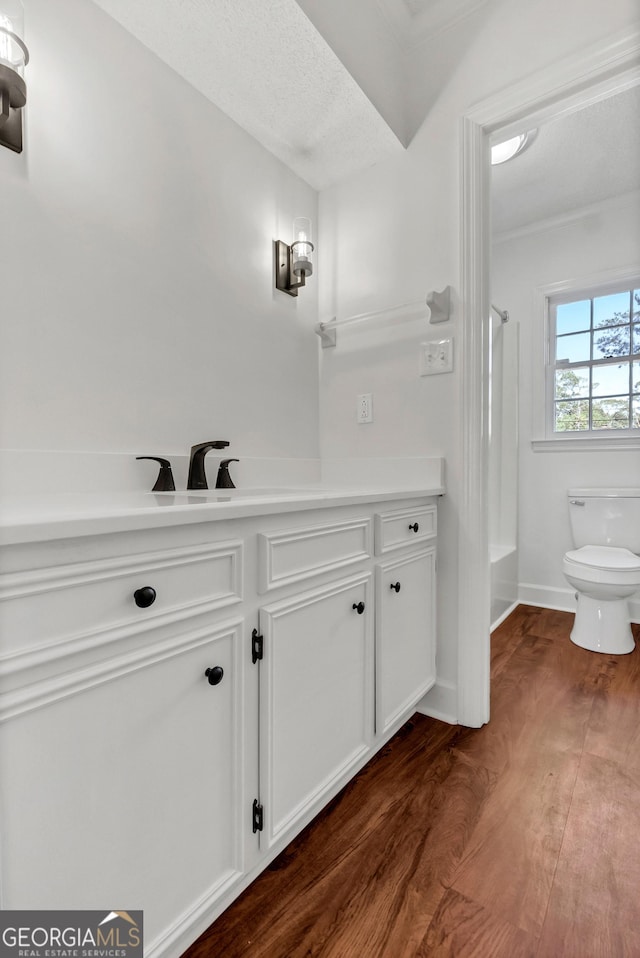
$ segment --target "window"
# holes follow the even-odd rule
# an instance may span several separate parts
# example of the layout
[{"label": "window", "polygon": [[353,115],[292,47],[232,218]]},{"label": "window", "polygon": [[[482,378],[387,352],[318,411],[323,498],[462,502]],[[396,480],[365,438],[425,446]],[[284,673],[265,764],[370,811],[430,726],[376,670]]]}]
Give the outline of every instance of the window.
[{"label": "window", "polygon": [[632,283],[593,290],[567,292],[547,298],[549,322],[547,380],[547,435],[554,438],[578,436],[638,436],[640,428],[640,280]]}]

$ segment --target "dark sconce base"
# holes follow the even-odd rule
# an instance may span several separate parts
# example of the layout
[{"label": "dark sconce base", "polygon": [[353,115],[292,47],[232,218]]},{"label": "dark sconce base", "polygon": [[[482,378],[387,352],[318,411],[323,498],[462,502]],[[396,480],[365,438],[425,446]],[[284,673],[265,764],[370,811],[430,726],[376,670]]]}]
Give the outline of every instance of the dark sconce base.
[{"label": "dark sconce base", "polygon": [[292,254],[291,247],[282,241],[274,241],[275,275],[275,284],[276,288],[292,296],[298,296],[298,289],[306,285],[304,271],[299,278],[293,281],[291,266]]},{"label": "dark sconce base", "polygon": [[22,152],[23,146],[22,121],[22,109],[26,102],[26,86],[23,79],[13,70],[4,65],[0,65],[0,144],[18,153]]}]

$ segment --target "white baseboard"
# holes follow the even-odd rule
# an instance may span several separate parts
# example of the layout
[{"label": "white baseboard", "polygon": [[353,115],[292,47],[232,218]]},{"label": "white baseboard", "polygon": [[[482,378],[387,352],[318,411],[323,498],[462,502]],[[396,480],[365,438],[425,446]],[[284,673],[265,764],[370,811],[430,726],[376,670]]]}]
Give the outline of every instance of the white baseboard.
[{"label": "white baseboard", "polygon": [[517,600],[511,604],[495,621],[491,623],[490,630],[492,632],[505,620],[509,617],[514,610],[521,604],[519,600]]},{"label": "white baseboard", "polygon": [[420,713],[450,724],[458,724],[457,717],[457,687],[452,683],[439,679],[436,683],[417,705],[415,710]]},{"label": "white baseboard", "polygon": [[[518,587],[518,597],[520,603],[534,606],[547,608],[560,611],[575,612],[576,607],[575,592],[571,589],[562,589],[546,586],[539,586],[528,583],[520,583]],[[633,623],[640,623],[640,597],[637,593],[629,602],[630,618]]]}]

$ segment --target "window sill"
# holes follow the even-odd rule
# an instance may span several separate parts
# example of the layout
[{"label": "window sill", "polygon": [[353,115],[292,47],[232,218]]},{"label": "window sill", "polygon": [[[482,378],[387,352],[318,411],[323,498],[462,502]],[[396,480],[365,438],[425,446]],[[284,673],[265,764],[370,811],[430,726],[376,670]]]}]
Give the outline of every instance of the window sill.
[{"label": "window sill", "polygon": [[616,451],[635,451],[640,450],[640,437],[616,437],[612,436],[600,437],[576,437],[567,438],[540,439],[530,441],[533,452],[563,452],[572,451],[577,452],[588,451],[592,452],[605,450]]}]

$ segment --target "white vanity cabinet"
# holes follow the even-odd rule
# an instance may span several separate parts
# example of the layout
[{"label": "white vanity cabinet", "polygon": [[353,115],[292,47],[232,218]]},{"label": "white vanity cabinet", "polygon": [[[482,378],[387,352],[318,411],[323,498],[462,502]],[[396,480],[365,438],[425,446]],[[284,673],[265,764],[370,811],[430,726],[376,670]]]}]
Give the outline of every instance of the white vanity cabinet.
[{"label": "white vanity cabinet", "polygon": [[376,569],[376,732],[383,735],[409,712],[435,683],[435,548],[429,548],[413,554],[396,557],[378,565]]},{"label": "white vanity cabinet", "polygon": [[260,767],[261,801],[264,811],[263,847],[271,848],[282,836],[296,830],[350,774],[368,755],[373,735],[373,640],[370,572],[331,582],[261,608],[260,621],[265,653],[260,665]]},{"label": "white vanity cabinet", "polygon": [[[24,649],[2,657],[2,693],[0,697],[0,782],[3,909],[144,909],[146,944],[170,949],[172,930],[190,922],[204,902],[209,908],[242,878],[246,817],[239,802],[243,779],[245,694],[242,616],[242,542],[231,541],[101,557],[98,542],[88,562],[34,567],[3,576],[0,623],[14,625],[13,645]],[[131,547],[126,537],[110,543],[111,552]],[[136,606],[135,593],[146,602],[155,590],[155,601],[146,607]]]},{"label": "white vanity cabinet", "polygon": [[388,557],[376,565],[376,732],[383,735],[397,726],[398,721],[405,717],[436,681],[435,654],[435,580],[437,512],[434,504],[404,509],[393,509],[375,515],[376,555]]},{"label": "white vanity cabinet", "polygon": [[[3,868],[7,873],[4,908],[108,908],[114,902],[133,909],[153,901],[153,908],[145,908],[145,935],[150,942],[162,935],[166,917],[184,919],[204,896],[212,903],[242,876],[242,863],[239,795],[241,763],[242,682],[239,649],[241,630],[240,623],[221,630],[199,628],[148,650],[136,661],[112,662],[108,675],[93,678],[82,688],[5,722],[2,733],[2,816]],[[219,684],[210,686],[205,671],[212,668],[224,673]]]},{"label": "white vanity cabinet", "polygon": [[250,510],[242,505],[224,521],[213,505],[210,519],[185,524],[18,544],[3,552],[0,580],[0,906],[4,909],[143,909],[147,958],[177,958],[396,731],[434,681],[436,499],[345,496],[345,502]]},{"label": "white vanity cabinet", "polygon": [[372,518],[368,510],[356,514],[330,511],[283,517],[257,535],[259,593],[275,596],[259,609],[262,657],[260,663],[260,807],[262,811],[260,849],[268,850],[295,834],[366,760],[373,742],[374,680],[373,588],[371,562],[373,549]]}]

